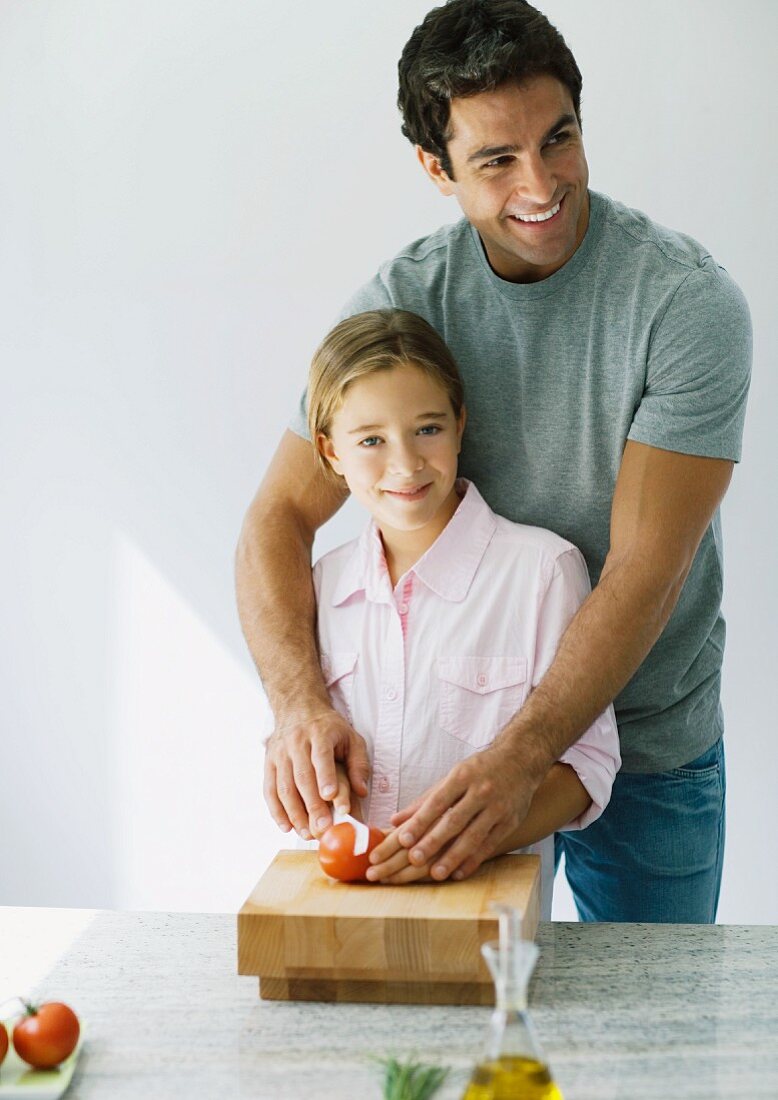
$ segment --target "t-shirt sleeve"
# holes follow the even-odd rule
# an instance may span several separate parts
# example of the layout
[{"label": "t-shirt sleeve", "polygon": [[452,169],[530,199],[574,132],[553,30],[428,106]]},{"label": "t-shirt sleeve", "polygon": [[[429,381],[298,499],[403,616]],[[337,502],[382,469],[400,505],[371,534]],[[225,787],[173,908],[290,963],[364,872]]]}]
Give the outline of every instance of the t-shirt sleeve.
[{"label": "t-shirt sleeve", "polygon": [[[390,308],[393,304],[385,284],[378,273],[376,276],[358,290],[344,306],[333,325],[355,314],[373,309]],[[310,440],[307,422],[307,387],[303,391],[294,414],[288,424],[288,428],[306,440]]]},{"label": "t-shirt sleeve", "polygon": [[[565,825],[563,831],[582,829],[598,818],[609,802],[614,779],[621,764],[618,733],[613,706],[609,705],[582,736],[560,757],[560,762],[572,766],[592,800],[590,806],[577,818]],[[549,584],[539,608],[533,687],[539,683],[553,661],[561,639],[570,622],[590,592],[590,582],[584,559],[576,548],[572,547],[557,558]]]},{"label": "t-shirt sleeve", "polygon": [[686,454],[739,461],[752,358],[752,331],[749,311],[743,294],[726,272],[712,263],[689,274],[676,291],[650,339],[644,395],[634,417],[627,439]]}]

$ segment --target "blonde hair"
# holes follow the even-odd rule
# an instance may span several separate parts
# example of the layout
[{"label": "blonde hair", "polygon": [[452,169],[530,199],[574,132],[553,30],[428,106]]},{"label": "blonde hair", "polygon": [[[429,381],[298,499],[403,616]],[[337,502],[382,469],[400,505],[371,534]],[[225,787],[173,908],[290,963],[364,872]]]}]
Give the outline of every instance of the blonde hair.
[{"label": "blonde hair", "polygon": [[363,312],[343,320],[328,333],[314,354],[309,375],[307,402],[308,425],[317,463],[329,477],[341,480],[321,453],[317,441],[319,433],[329,437],[334,416],[342,404],[347,390],[355,381],[371,374],[409,364],[416,366],[440,385],[449,397],[455,416],[459,419],[464,401],[463,384],[453,356],[444,340],[428,322],[412,312],[396,309],[383,309]]}]

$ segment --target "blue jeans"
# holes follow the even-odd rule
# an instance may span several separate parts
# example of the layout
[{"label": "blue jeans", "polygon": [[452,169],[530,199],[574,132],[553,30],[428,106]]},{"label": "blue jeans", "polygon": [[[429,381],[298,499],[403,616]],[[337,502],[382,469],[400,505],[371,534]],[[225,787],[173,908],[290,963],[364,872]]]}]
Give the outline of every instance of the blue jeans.
[{"label": "blue jeans", "polygon": [[708,751],[682,767],[655,774],[616,774],[611,801],[602,816],[585,830],[555,834],[556,864],[564,852],[566,873],[581,921],[676,923],[714,923],[719,898],[725,835],[725,770],[723,744],[721,738]]}]

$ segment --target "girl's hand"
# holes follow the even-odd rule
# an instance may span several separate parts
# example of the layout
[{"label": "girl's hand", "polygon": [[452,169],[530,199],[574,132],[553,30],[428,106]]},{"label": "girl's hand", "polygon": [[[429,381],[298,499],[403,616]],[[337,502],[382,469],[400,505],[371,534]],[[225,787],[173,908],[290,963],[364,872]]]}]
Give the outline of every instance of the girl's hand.
[{"label": "girl's hand", "polygon": [[398,830],[393,830],[370,854],[371,865],[366,872],[368,881],[391,885],[400,885],[420,881],[433,881],[430,875],[430,863],[419,866],[410,863],[408,850],[399,843]]}]

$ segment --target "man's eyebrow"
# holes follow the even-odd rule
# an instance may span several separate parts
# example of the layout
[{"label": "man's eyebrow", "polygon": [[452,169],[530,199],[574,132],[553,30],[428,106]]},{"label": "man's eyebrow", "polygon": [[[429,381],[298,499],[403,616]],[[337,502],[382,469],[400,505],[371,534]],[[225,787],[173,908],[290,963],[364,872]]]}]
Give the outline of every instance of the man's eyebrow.
[{"label": "man's eyebrow", "polygon": [[491,159],[500,156],[518,152],[519,147],[516,145],[504,145],[502,146],[489,146],[483,147],[474,152],[467,157],[467,164],[484,159]]},{"label": "man's eyebrow", "polygon": [[[381,424],[366,424],[349,430],[347,434],[356,434],[370,431],[379,430],[383,427]],[[417,415],[416,420],[437,419],[443,419],[447,416],[445,411],[430,411]]]},{"label": "man's eyebrow", "polygon": [[[517,153],[521,149],[518,145],[486,146],[475,151],[466,158],[468,163],[486,159],[491,159],[499,156]],[[567,113],[563,115],[546,131],[541,140],[542,145],[560,130],[568,126],[575,125],[577,121],[574,114]]]}]

